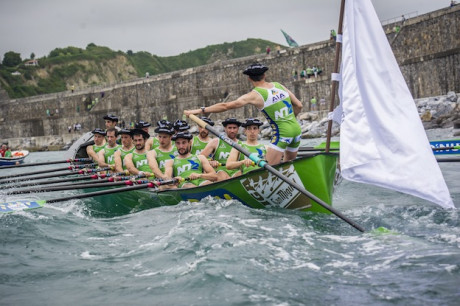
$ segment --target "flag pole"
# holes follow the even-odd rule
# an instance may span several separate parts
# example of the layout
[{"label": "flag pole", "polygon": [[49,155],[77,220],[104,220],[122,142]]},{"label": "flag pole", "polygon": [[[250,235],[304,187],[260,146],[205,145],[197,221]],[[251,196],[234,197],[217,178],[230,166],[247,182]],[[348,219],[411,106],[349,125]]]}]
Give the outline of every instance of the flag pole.
[{"label": "flag pole", "polygon": [[[342,0],[341,3],[338,28],[337,37],[340,37],[338,42],[336,38],[336,46],[335,61],[333,73],[338,73],[339,67],[340,56],[342,44],[341,38],[342,34],[343,21],[345,2],[345,0]],[[337,89],[337,85],[338,81],[336,80],[331,80],[332,84],[331,93],[329,112],[333,112],[335,105],[335,98]],[[333,120],[331,118],[328,123],[325,152],[329,152],[330,148],[331,137]]]}]

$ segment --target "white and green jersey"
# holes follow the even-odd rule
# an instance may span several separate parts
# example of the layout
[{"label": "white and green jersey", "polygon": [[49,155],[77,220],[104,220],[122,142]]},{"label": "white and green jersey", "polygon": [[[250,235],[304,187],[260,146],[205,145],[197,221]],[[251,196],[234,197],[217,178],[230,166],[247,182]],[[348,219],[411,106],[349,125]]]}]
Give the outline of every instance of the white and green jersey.
[{"label": "white and green jersey", "polygon": [[209,142],[207,142],[201,141],[199,137],[195,135],[193,138],[193,143],[191,147],[191,154],[198,155],[200,154],[203,149],[204,151],[204,149]]},{"label": "white and green jersey", "polygon": [[272,82],[273,86],[271,89],[267,89],[259,87],[255,87],[253,90],[260,94],[264,101],[264,106],[261,111],[267,119],[273,130],[274,134],[271,142],[276,145],[280,141],[289,144],[293,142],[297,142],[297,136],[300,140],[301,128],[296,119],[289,94],[280,83]]},{"label": "white and green jersey", "polygon": [[107,144],[101,145],[103,146],[98,146],[94,144],[93,146],[92,146],[95,153],[97,153],[103,149],[105,149],[106,145]]},{"label": "white and green jersey", "polygon": [[156,153],[156,158],[160,171],[165,172],[165,164],[167,160],[174,159],[177,154],[177,149],[174,145],[171,150],[167,151],[161,151],[159,147],[154,149]]},{"label": "white and green jersey", "polygon": [[137,169],[140,171],[147,172],[151,172],[151,170],[148,164],[147,157],[147,153],[139,154],[135,152],[133,152],[132,155],[132,161],[136,169]]},{"label": "white and green jersey", "polygon": [[[264,158],[266,154],[266,150],[265,145],[261,144],[253,145],[248,145],[247,143],[243,143],[241,146],[246,149],[251,153],[255,153],[257,154],[259,158],[264,159]],[[244,174],[250,171],[260,168],[260,167],[256,165],[247,167],[244,165],[242,165],[242,173]],[[244,154],[240,153],[239,160],[243,160],[247,158]]]},{"label": "white and green jersey", "polygon": [[105,146],[104,151],[104,159],[107,164],[111,165],[115,163],[114,157],[114,153],[119,149],[122,147],[120,145],[116,145],[115,147],[110,148],[109,146]]},{"label": "white and green jersey", "polygon": [[123,170],[126,170],[126,167],[124,161],[125,156],[129,154],[134,152],[135,148],[135,146],[133,146],[132,149],[128,150],[124,150],[121,146],[119,150],[120,152],[120,157],[122,162],[122,166]]}]

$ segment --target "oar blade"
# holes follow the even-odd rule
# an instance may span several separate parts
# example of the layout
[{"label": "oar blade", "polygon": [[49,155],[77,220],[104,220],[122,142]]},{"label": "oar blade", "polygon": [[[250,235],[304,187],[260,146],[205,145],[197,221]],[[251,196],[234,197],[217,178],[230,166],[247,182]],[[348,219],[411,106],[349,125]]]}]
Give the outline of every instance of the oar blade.
[{"label": "oar blade", "polygon": [[14,212],[19,211],[34,209],[43,207],[46,202],[46,200],[40,200],[36,201],[15,201],[3,203],[0,204],[0,212],[1,214],[6,213],[10,213]]}]

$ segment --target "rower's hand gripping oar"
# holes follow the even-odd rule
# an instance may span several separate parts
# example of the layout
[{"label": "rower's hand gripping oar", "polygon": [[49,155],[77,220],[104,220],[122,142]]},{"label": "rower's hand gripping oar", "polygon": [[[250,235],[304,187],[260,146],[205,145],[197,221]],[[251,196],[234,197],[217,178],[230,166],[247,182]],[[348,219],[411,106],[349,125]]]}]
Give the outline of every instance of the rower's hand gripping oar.
[{"label": "rower's hand gripping oar", "polygon": [[188,116],[194,121],[201,127],[206,129],[212,133],[231,146],[250,158],[254,163],[265,169],[275,175],[279,178],[293,187],[303,194],[317,203],[329,211],[361,232],[365,232],[364,228],[363,228],[352,220],[343,215],[340,211],[332,207],[316,196],[301,186],[289,179],[277,170],[272,167],[264,160],[260,158],[257,153],[252,153],[247,150],[231,140],[223,132],[222,134],[202,120],[192,114]]}]

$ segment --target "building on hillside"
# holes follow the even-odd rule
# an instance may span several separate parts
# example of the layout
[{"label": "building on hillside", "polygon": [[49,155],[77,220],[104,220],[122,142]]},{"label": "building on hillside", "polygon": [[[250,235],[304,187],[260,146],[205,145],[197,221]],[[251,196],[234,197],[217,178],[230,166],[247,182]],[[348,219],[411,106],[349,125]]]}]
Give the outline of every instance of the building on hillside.
[{"label": "building on hillside", "polygon": [[38,66],[38,60],[34,59],[32,60],[30,60],[25,62],[25,66]]}]

